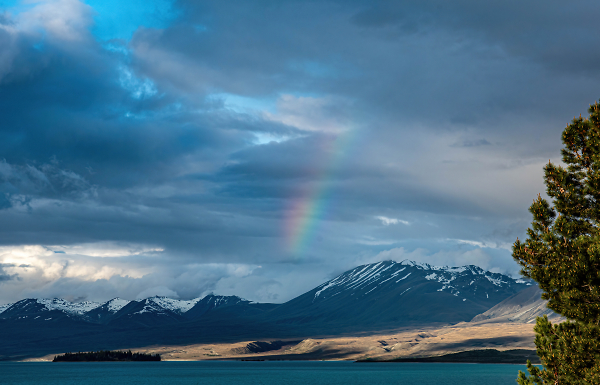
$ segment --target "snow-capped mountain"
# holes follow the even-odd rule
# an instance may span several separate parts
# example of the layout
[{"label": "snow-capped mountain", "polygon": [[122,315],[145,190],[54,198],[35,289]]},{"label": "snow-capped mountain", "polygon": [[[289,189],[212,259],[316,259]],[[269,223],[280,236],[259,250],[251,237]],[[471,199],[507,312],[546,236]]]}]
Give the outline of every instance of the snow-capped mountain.
[{"label": "snow-capped mountain", "polygon": [[[447,293],[466,301],[483,302],[491,302],[495,303],[507,297],[506,293],[512,294],[531,284],[520,279],[514,279],[505,275],[489,272],[473,265],[458,267],[438,267],[406,260],[402,262],[387,261],[361,266],[346,272],[314,289],[314,295],[312,302],[322,302],[332,297],[343,293],[347,293],[358,298],[364,296],[374,296],[400,286],[404,287],[409,282],[415,283],[414,278],[431,282],[436,292]],[[409,284],[401,293],[404,294],[416,287]]]},{"label": "snow-capped mountain", "polygon": [[127,324],[136,323],[146,326],[150,326],[180,321],[182,319],[181,314],[182,306],[184,309],[187,305],[178,306],[179,301],[163,297],[152,297],[137,301],[132,301],[115,313],[110,322],[122,324]]},{"label": "snow-capped mountain", "polygon": [[101,305],[95,302],[87,301],[77,303],[73,303],[62,299],[54,298],[56,299],[25,299],[10,305],[0,313],[0,319],[11,319],[32,320],[43,319],[44,321],[57,320],[65,317],[80,318],[87,312]]},{"label": "snow-capped mountain", "polygon": [[37,302],[44,305],[47,309],[52,310],[57,310],[65,312],[69,314],[76,315],[82,315],[87,312],[98,307],[101,303],[89,301],[77,302],[73,303],[62,299],[55,298],[53,299],[37,299]]},{"label": "snow-capped mountain", "polygon": [[[59,346],[62,351],[84,349],[88,350],[159,344],[187,344],[263,338],[304,338],[319,335],[334,335],[367,332],[377,332],[393,329],[470,321],[474,316],[484,313],[495,305],[530,286],[530,282],[487,271],[475,266],[451,267],[438,267],[407,261],[399,262],[384,261],[354,268],[283,304],[253,303],[235,296],[209,295],[191,300],[179,300],[162,297],[153,297],[131,302],[117,297],[103,304],[88,302],[73,303],[59,299],[26,299],[7,306],[0,314],[0,359],[7,354],[26,354],[23,352],[56,352]],[[514,297],[488,314],[512,312],[513,307],[522,313],[521,296],[534,299],[535,295],[526,293]]]},{"label": "snow-capped mountain", "polygon": [[198,319],[216,309],[224,308],[240,304],[247,304],[250,302],[236,296],[217,296],[210,294],[206,296],[190,300],[179,300],[156,296],[139,301],[132,301],[114,314],[110,321],[113,323],[121,323],[127,320],[147,325],[153,325],[174,322],[180,322],[186,320]]},{"label": "snow-capped mountain", "polygon": [[131,302],[131,301],[123,299],[117,297],[117,298],[112,299],[102,306],[106,306],[107,311],[113,313],[113,314],[117,312],[126,305]]},{"label": "snow-capped mountain", "polygon": [[13,304],[5,305],[6,308],[0,312],[0,319],[21,319],[38,320],[42,319],[46,321],[60,319],[66,317],[74,319],[83,320],[89,318],[89,314],[93,312],[98,312],[98,310],[108,308],[114,311],[130,301],[119,299],[114,299],[104,304],[97,302],[88,301],[78,302],[70,302],[63,299],[56,298],[52,299],[30,299],[32,298],[19,301]]},{"label": "snow-capped mountain", "polygon": [[121,319],[120,322],[135,321],[147,325],[175,321],[181,321],[184,314],[189,318],[198,318],[210,311],[220,307],[250,302],[235,296],[216,296],[211,294],[206,296],[188,300],[180,300],[156,296],[137,301],[131,301],[119,298],[112,299],[103,304],[89,301],[79,302],[70,302],[63,299],[25,299],[13,304],[1,305],[0,310],[0,319],[23,320],[54,320],[66,317],[94,323],[107,323],[116,319]]},{"label": "snow-capped mountain", "polygon": [[190,310],[202,298],[197,298],[190,300],[183,300],[171,299],[166,297],[162,297],[156,296],[146,300],[152,302],[158,307],[172,311],[178,314],[183,314]]},{"label": "snow-capped mountain", "polygon": [[86,319],[92,322],[103,323],[107,322],[120,310],[132,301],[122,299],[117,297],[110,300],[100,306],[90,310],[85,315]]},{"label": "snow-capped mountain", "polygon": [[320,324],[343,323],[359,328],[363,323],[370,326],[388,324],[392,326],[418,322],[454,322],[467,321],[528,286],[529,282],[490,272],[473,265],[458,267],[438,267],[410,261],[383,261],[377,263],[360,266],[345,272],[308,292],[282,305],[255,304],[236,296],[221,296],[210,294],[204,297],[190,300],[180,300],[156,296],[137,301],[115,298],[103,304],[89,301],[74,303],[61,299],[27,299],[2,308],[0,319],[23,319],[48,320],[67,317],[93,323],[123,325],[134,323],[146,326],[185,322],[207,317],[217,309],[228,309],[228,316],[262,317],[262,321],[271,318],[282,324]]},{"label": "snow-capped mountain", "polygon": [[301,324],[320,322],[325,323],[341,322],[347,326],[366,325],[399,325],[419,323],[468,321],[473,317],[528,286],[527,282],[496,273],[491,273],[473,265],[461,267],[439,267],[407,261],[398,263],[393,261],[383,261],[378,263],[360,266],[344,273],[306,293],[282,305],[275,310],[280,321]]}]

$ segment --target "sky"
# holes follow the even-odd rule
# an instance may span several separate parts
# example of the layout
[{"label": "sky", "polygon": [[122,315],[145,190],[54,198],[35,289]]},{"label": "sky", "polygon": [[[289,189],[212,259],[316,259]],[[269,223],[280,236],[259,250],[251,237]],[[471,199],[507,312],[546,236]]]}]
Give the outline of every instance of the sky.
[{"label": "sky", "polygon": [[531,221],[528,206],[545,189],[542,168],[549,160],[560,162],[561,132],[574,116],[586,115],[588,106],[600,98],[600,4],[595,1],[495,1],[455,0],[387,1],[361,0],[211,1],[177,0],[0,0],[0,304],[36,297],[105,301],[116,296],[132,300],[158,295],[188,299],[208,294],[235,295],[259,302],[284,302],[357,265],[392,259],[453,266],[471,264],[517,277],[519,269],[511,256],[511,243],[524,236]]}]

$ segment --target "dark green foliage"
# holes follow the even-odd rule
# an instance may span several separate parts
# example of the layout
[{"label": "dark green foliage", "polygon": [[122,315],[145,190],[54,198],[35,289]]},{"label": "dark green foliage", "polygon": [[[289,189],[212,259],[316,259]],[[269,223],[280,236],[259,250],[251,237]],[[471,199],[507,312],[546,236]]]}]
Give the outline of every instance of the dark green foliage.
[{"label": "dark green foliage", "polygon": [[524,373],[520,372],[518,382],[523,385],[530,384],[599,384],[600,336],[600,332],[598,326],[577,322],[565,322],[553,326],[544,315],[544,318],[539,318],[535,328],[537,353],[544,365],[544,371],[528,363],[528,370],[531,375],[528,379]]},{"label": "dark green foliage", "polygon": [[130,349],[129,351],[106,351],[88,352],[68,353],[54,357],[53,362],[79,362],[102,361],[161,361],[161,358],[159,354],[132,353]]},{"label": "dark green foliage", "polygon": [[522,274],[537,281],[544,292],[542,298],[547,299],[549,308],[566,317],[568,321],[554,326],[546,317],[538,319],[535,329],[537,353],[544,367],[540,369],[528,363],[529,376],[521,372],[517,381],[520,385],[534,384],[600,384],[600,166],[600,105],[596,103],[589,108],[589,118],[574,118],[564,131],[562,137],[565,148],[561,151],[565,167],[548,163],[544,169],[548,196],[552,199],[552,206],[539,196],[528,209],[533,215],[532,227],[528,231],[528,239],[524,242],[517,240],[513,247],[513,257],[522,267]]}]

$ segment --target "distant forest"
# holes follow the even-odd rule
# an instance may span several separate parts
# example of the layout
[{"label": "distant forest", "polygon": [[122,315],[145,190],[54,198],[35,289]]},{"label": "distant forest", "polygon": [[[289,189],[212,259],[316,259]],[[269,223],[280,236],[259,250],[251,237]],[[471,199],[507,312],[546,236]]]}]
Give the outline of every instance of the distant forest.
[{"label": "distant forest", "polygon": [[132,353],[131,350],[127,351],[106,351],[91,352],[66,353],[63,355],[54,356],[53,362],[74,362],[115,361],[161,361],[160,355],[158,354]]}]

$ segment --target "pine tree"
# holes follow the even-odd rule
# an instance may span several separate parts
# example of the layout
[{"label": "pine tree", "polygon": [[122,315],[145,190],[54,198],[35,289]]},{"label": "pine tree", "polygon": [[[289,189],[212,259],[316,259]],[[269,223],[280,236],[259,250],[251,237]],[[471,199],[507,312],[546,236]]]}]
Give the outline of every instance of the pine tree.
[{"label": "pine tree", "polygon": [[541,297],[548,300],[548,308],[566,317],[567,321],[554,325],[545,317],[537,319],[535,345],[543,366],[542,370],[528,362],[529,376],[520,371],[517,381],[520,385],[546,384],[575,385],[600,384],[600,104],[596,103],[589,108],[589,118],[575,117],[561,135],[565,147],[561,150],[564,167],[549,162],[544,168],[547,194],[552,200],[552,206],[544,199],[538,196],[529,209],[533,216],[532,227],[527,230],[528,237],[523,243],[517,239],[513,247],[513,257],[522,266],[521,274],[535,280],[544,292]]}]

